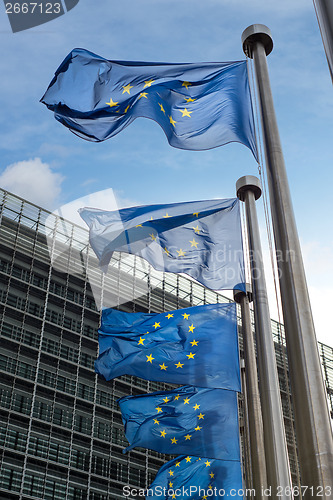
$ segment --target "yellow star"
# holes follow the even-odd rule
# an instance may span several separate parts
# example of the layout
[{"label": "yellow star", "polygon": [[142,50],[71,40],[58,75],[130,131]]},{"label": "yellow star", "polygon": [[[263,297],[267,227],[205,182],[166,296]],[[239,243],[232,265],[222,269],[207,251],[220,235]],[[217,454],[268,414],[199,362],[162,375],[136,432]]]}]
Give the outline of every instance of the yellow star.
[{"label": "yellow star", "polygon": [[124,111],[124,113],[128,113],[127,112],[130,107],[130,105],[128,105]]},{"label": "yellow star", "polygon": [[172,488],[173,487],[173,483],[171,482],[169,482],[169,488]]},{"label": "yellow star", "polygon": [[149,94],[147,93],[144,92],[140,93],[138,100],[139,99],[141,99],[143,97],[147,99],[148,99],[147,95]]},{"label": "yellow star", "polygon": [[149,331],[148,331],[143,335],[149,334]]},{"label": "yellow star", "polygon": [[185,81],[182,83],[182,86],[185,86],[187,90],[189,88],[187,87],[193,85],[189,82]]},{"label": "yellow star", "polygon": [[200,230],[199,226],[197,225],[198,226],[191,228],[194,229],[195,233],[199,234]]},{"label": "yellow star", "polygon": [[171,124],[175,127],[175,124],[178,123],[174,120],[173,120],[172,116],[169,116],[169,120]]},{"label": "yellow star", "polygon": [[165,216],[162,217],[165,218],[170,218],[171,217],[167,212]]},{"label": "yellow star", "polygon": [[199,212],[195,213],[192,214],[197,217],[199,216]]},{"label": "yellow star", "polygon": [[174,474],[174,473],[171,469],[169,472],[170,476],[173,476]]},{"label": "yellow star", "polygon": [[147,362],[153,363],[152,362],[152,360],[156,359],[152,357],[152,354],[148,355],[150,356],[146,355],[147,359],[146,363]]},{"label": "yellow star", "polygon": [[178,249],[177,252],[179,257],[184,256],[185,256],[185,254],[183,250],[181,248],[178,252]]},{"label": "yellow star", "polygon": [[214,473],[211,473],[209,474],[211,478],[214,478],[215,477]]},{"label": "yellow star", "polygon": [[175,466],[177,467],[180,466],[180,462],[176,462]]},{"label": "yellow star", "polygon": [[165,247],[164,250],[165,253],[169,256],[170,253],[168,249]]},{"label": "yellow star", "polygon": [[193,408],[196,410],[200,408],[200,405],[196,404]]},{"label": "yellow star", "polygon": [[193,353],[188,354],[190,355],[185,355],[189,358],[187,359],[194,359],[194,356],[197,354]]},{"label": "yellow star", "polygon": [[209,484],[208,489],[213,489],[211,484],[210,486]]},{"label": "yellow star", "polygon": [[193,323],[190,327],[189,325],[189,332],[193,333],[195,328],[197,327],[194,327]]},{"label": "yellow star", "polygon": [[137,227],[135,228],[142,227],[142,224],[139,224],[135,226]]},{"label": "yellow star", "polygon": [[170,313],[166,316],[167,318],[168,319],[169,319],[173,317],[174,315]]},{"label": "yellow star", "polygon": [[183,364],[179,362],[176,364],[175,363],[176,368],[182,368],[184,364]]},{"label": "yellow star", "polygon": [[189,457],[186,457],[186,460],[185,458],[186,462],[191,462],[191,457],[187,456]]},{"label": "yellow star", "polygon": [[185,318],[183,319],[187,319],[186,320],[190,317],[190,314],[185,313],[181,315]]},{"label": "yellow star", "polygon": [[172,500],[176,499],[176,495],[174,492],[171,498],[174,499]]},{"label": "yellow star", "polygon": [[160,422],[156,419],[154,419],[154,423],[159,425]]},{"label": "yellow star", "polygon": [[174,438],[171,438],[171,443],[173,444],[177,444],[177,440],[174,436]]},{"label": "yellow star", "polygon": [[191,247],[195,246],[193,247],[197,248],[198,245],[198,241],[197,243],[193,237],[193,240],[188,241],[191,243]]},{"label": "yellow star", "polygon": [[163,410],[159,407],[154,408],[156,409],[158,413],[163,412]]},{"label": "yellow star", "polygon": [[123,94],[127,92],[129,95],[130,93],[130,89],[134,87],[129,84],[125,86],[123,86],[124,91],[123,89],[122,95]]},{"label": "yellow star", "polygon": [[195,429],[195,431],[199,431],[203,428],[198,425]]},{"label": "yellow star", "polygon": [[175,396],[174,400],[178,400],[180,396],[179,394],[176,396]]},{"label": "yellow star", "polygon": [[148,87],[152,86],[151,85],[154,81],[152,78],[151,80],[145,81],[145,83],[144,88]]},{"label": "yellow star", "polygon": [[165,430],[159,432],[161,432],[161,437],[165,438],[166,432]]},{"label": "yellow star", "polygon": [[160,323],[155,322],[155,324],[153,325],[155,329],[159,327],[160,327]]},{"label": "yellow star", "polygon": [[140,338],[140,339],[138,343],[138,345],[144,345],[144,341],[145,339],[141,337]]},{"label": "yellow star", "polygon": [[189,434],[185,436],[185,440],[190,440],[191,438],[191,434],[190,436]]},{"label": "yellow star", "polygon": [[160,103],[158,103],[162,112],[165,114],[165,111],[162,104]]},{"label": "yellow star", "polygon": [[186,117],[191,117],[191,115],[192,111],[188,111],[187,108],[184,108],[184,110],[178,110],[182,113],[182,117],[188,116]]},{"label": "yellow star", "polygon": [[161,370],[165,370],[166,372],[167,367],[164,363],[161,365],[159,365]]},{"label": "yellow star", "polygon": [[204,419],[205,414],[200,413],[198,416],[199,419]]},{"label": "yellow star", "polygon": [[197,346],[198,345],[198,341],[194,340],[189,343],[193,346]]},{"label": "yellow star", "polygon": [[169,401],[168,397],[167,397],[163,399],[164,403],[167,403]]},{"label": "yellow star", "polygon": [[207,495],[205,495],[200,499],[203,500],[207,500],[208,496],[207,498]]},{"label": "yellow star", "polygon": [[156,236],[152,233],[153,234],[148,234],[151,236],[152,240],[156,241]]},{"label": "yellow star", "polygon": [[112,98],[111,97],[110,102],[107,102],[105,103],[111,107],[117,106],[118,104],[118,102],[113,102]]},{"label": "yellow star", "polygon": [[191,97],[187,98],[184,98],[187,103],[192,102],[193,102],[197,99],[189,98]]},{"label": "yellow star", "polygon": [[184,404],[189,404],[189,398],[185,398],[184,400]]},{"label": "yellow star", "polygon": [[211,466],[211,462],[208,461],[208,459],[205,463],[206,467]]}]

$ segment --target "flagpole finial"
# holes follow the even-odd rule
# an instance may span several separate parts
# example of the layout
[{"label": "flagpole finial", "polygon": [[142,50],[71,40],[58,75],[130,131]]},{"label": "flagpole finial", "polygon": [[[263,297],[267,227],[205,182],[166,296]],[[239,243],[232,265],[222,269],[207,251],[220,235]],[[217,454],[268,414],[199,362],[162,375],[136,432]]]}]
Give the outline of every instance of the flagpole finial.
[{"label": "flagpole finial", "polygon": [[252,287],[250,283],[246,283],[245,288],[246,286],[246,292],[245,292],[241,290],[234,290],[233,293],[234,301],[237,303],[241,303],[243,297],[246,295],[250,303],[251,302],[253,301]]},{"label": "flagpole finial", "polygon": [[262,24],[253,24],[245,29],[242,34],[241,38],[244,52],[248,57],[252,58],[252,47],[255,42],[261,42],[265,48],[266,56],[270,54],[273,49],[273,41],[270,29],[266,26]]},{"label": "flagpole finial", "polygon": [[262,190],[260,181],[257,177],[249,175],[248,176],[244,176],[238,179],[236,186],[237,197],[242,201],[245,201],[245,192],[250,190],[254,193],[255,199],[256,200],[260,198]]}]

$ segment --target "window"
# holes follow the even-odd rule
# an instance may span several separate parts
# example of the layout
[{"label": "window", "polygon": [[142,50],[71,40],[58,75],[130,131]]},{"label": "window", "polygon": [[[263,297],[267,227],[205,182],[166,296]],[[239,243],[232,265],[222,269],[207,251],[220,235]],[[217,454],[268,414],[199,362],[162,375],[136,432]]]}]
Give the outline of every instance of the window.
[{"label": "window", "polygon": [[30,496],[34,496],[38,498],[43,498],[43,478],[32,475],[33,474],[26,473],[25,478],[23,490],[23,493]]},{"label": "window", "polygon": [[5,466],[1,469],[0,474],[0,482],[1,488],[9,490],[18,491],[20,490],[21,483],[22,473],[7,467]]}]

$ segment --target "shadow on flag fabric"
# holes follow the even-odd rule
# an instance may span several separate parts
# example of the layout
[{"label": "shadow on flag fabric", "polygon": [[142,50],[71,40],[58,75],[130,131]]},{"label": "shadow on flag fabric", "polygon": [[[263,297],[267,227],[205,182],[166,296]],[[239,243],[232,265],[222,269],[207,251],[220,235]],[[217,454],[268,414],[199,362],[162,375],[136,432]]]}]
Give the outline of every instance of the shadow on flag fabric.
[{"label": "shadow on flag fabric", "polygon": [[149,380],[180,384],[187,384],[202,387],[213,387],[241,391],[238,345],[236,303],[212,304],[170,311],[158,314],[136,313],[128,313],[112,309],[103,309],[99,332],[99,356],[94,369],[107,380],[126,374],[140,377]]},{"label": "shadow on flag fabric", "polygon": [[169,500],[173,498],[188,498],[189,500],[208,499],[218,499],[231,497],[239,500],[243,500],[242,489],[242,476],[241,465],[239,461],[225,461],[208,458],[202,458],[184,455],[168,462],[161,467],[156,476],[154,481],[146,492],[146,500]]},{"label": "shadow on flag fabric", "polygon": [[171,391],[156,392],[138,396],[127,396],[119,400],[126,437],[130,445],[123,451],[126,452],[136,447],[141,447],[151,449],[161,453],[172,454],[193,454],[199,457],[208,457],[226,460],[240,460],[237,392],[228,390],[199,388],[189,386],[185,386]]},{"label": "shadow on flag fabric", "polygon": [[116,211],[107,211],[91,208],[83,208],[78,211],[89,227],[90,232],[89,237],[90,243],[103,268],[106,269],[114,251],[119,251],[137,255],[148,261],[156,270],[177,273],[186,273],[205,286],[214,290],[227,289],[239,289],[245,292],[245,278],[240,213],[240,201],[236,198],[158,205],[150,205],[127,208]]},{"label": "shadow on flag fabric", "polygon": [[171,146],[191,150],[206,150],[232,142],[240,142],[249,148],[257,160],[253,113],[249,88],[246,61],[211,63],[179,63],[173,64],[153,62],[111,61],[83,49],[75,48],[65,59],[57,70],[53,79],[41,100],[55,114],[55,118],[78,136],[91,141],[102,141],[116,135],[138,117],[145,117],[154,120],[162,127]]}]

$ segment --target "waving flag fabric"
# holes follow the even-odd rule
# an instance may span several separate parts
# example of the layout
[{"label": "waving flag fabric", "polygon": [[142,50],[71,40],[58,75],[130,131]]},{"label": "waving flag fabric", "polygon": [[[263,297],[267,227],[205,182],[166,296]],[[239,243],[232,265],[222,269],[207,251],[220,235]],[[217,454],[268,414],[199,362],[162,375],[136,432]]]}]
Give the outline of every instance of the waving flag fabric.
[{"label": "waving flag fabric", "polygon": [[146,495],[146,500],[169,500],[173,498],[185,498],[190,500],[207,499],[217,500],[223,498],[234,498],[237,500],[243,500],[243,495],[241,494],[242,486],[242,478],[241,465],[239,461],[225,461],[208,458],[204,459],[199,457],[189,456],[184,455],[168,462],[160,468],[154,481],[148,489]]},{"label": "waving flag fabric", "polygon": [[155,392],[150,394],[137,396],[127,396],[118,400],[122,414],[126,437],[130,444],[124,451],[128,451],[136,447],[142,447],[169,454],[194,454],[199,457],[208,457],[226,460],[240,460],[237,392],[220,389],[206,389],[187,386],[171,391]]},{"label": "waving flag fabric", "polygon": [[240,142],[249,148],[257,159],[257,152],[254,133],[254,122],[248,80],[246,61],[214,63],[179,63],[173,64],[152,62],[111,61],[83,49],[77,48],[72,51],[61,64],[41,101],[55,113],[55,118],[77,135],[91,141],[102,141],[117,134],[138,117],[145,117],[156,121],[164,130],[170,145],[181,149],[202,150],[213,148],[232,142]]},{"label": "waving flag fabric", "polygon": [[112,211],[106,211],[90,208],[84,208],[79,211],[81,216],[90,228],[90,243],[102,266],[107,266],[114,251],[121,251],[144,257],[156,270],[178,273],[186,273],[207,287],[215,290],[226,289],[239,289],[245,291],[245,278],[239,200],[233,199],[200,201],[169,204],[140,206]]},{"label": "waving flag fabric", "polygon": [[215,387],[240,391],[240,378],[237,327],[236,303],[228,304],[212,304],[176,310],[158,314],[128,313],[112,309],[104,309],[102,313],[101,326],[99,332],[99,345],[100,355],[95,364],[96,372],[102,375],[108,380],[125,374],[134,375],[149,380],[161,381],[178,384],[188,384],[203,387]]}]

